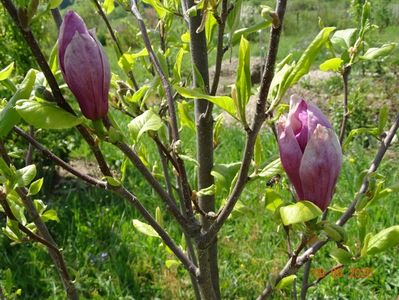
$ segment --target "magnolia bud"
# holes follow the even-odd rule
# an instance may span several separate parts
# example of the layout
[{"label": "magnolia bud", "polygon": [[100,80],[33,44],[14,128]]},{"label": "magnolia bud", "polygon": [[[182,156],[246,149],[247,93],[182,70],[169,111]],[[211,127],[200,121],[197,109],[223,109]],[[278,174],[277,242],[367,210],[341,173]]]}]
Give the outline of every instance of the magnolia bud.
[{"label": "magnolia bud", "polygon": [[110,70],[109,63],[100,43],[96,38],[94,32],[88,31],[84,22],[79,15],[70,10],[65,16],[60,31],[58,43],[58,55],[60,68],[67,84],[78,101],[81,110],[84,116],[92,120],[97,120],[105,117],[108,111],[108,95],[110,83]]},{"label": "magnolia bud", "polygon": [[337,180],[342,164],[342,151],[338,139],[329,122],[316,105],[292,95],[290,103],[290,109],[287,120],[285,117],[281,117],[277,127],[278,135],[278,140],[281,162],[286,172],[296,191],[298,200],[307,200],[312,202],[318,206],[323,211],[327,208],[332,198]]}]

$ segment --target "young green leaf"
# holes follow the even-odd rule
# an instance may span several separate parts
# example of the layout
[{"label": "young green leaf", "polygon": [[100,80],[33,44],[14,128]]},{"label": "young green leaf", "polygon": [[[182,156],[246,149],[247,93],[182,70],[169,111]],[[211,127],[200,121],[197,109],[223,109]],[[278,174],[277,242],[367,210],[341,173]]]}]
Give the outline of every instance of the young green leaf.
[{"label": "young green leaf", "polygon": [[82,122],[83,120],[60,108],[53,103],[45,101],[22,100],[18,100],[16,104],[15,108],[20,116],[29,124],[37,128],[48,129],[63,129],[70,128],[74,127]]},{"label": "young green leaf", "polygon": [[280,207],[280,214],[284,225],[286,226],[298,223],[306,222],[316,218],[322,214],[321,209],[311,202],[303,200],[291,205]]},{"label": "young green leaf", "polygon": [[379,113],[378,124],[378,130],[380,134],[382,134],[387,123],[388,119],[389,109],[387,105],[385,105],[380,109]]},{"label": "young green leaf", "polygon": [[237,111],[232,98],[227,96],[212,96],[204,94],[200,89],[191,89],[178,86],[174,86],[175,89],[182,97],[190,99],[205,99],[215,104],[235,118],[237,118]]},{"label": "young green leaf", "polygon": [[183,102],[177,102],[178,112],[180,124],[181,128],[182,127],[186,126],[194,131],[196,130],[194,121],[192,119],[189,115],[188,108],[191,105],[185,101],[181,101]]},{"label": "young green leaf", "polygon": [[331,249],[330,256],[333,258],[337,261],[337,263],[345,265],[350,264],[352,260],[352,254],[349,252],[343,249],[339,248],[336,248],[332,250]]},{"label": "young green leaf", "polygon": [[59,224],[60,220],[59,219],[56,211],[52,209],[45,211],[41,216],[42,220],[45,222],[49,221],[49,220],[58,222]]},{"label": "young green leaf", "polygon": [[339,30],[335,31],[335,32],[331,38],[331,43],[336,47],[345,50],[349,49],[354,43],[354,35],[357,31],[357,28],[347,28],[349,29]]},{"label": "young green leaf", "polygon": [[63,1],[64,0],[50,0],[48,4],[49,9],[54,9],[58,7]]},{"label": "young green leaf", "polygon": [[341,58],[332,58],[327,60],[320,65],[320,70],[325,71],[332,71],[336,72],[340,71],[343,61]]},{"label": "young green leaf", "polygon": [[155,131],[159,130],[162,126],[163,124],[161,119],[157,114],[150,110],[147,110],[142,114],[132,120],[128,125],[129,132],[133,135],[134,139],[137,140],[141,137],[142,134],[149,131]]},{"label": "young green leaf", "polygon": [[381,231],[375,235],[370,238],[367,244],[366,253],[371,255],[386,251],[388,249],[396,246],[399,245],[399,225],[397,225],[385,229]]},{"label": "young green leaf", "polygon": [[0,81],[2,81],[8,79],[11,75],[12,72],[14,68],[14,62],[12,62],[12,63],[8,65],[8,66],[1,70],[0,71]]},{"label": "young green leaf", "polygon": [[385,44],[378,48],[369,48],[364,55],[358,57],[361,59],[366,60],[373,60],[382,57],[386,56],[393,52],[397,45],[397,43],[388,43],[390,44]]},{"label": "young green leaf", "polygon": [[20,87],[7,103],[7,104],[0,113],[0,138],[6,136],[11,130],[20,120],[20,115],[16,112],[15,107],[16,102],[21,99],[25,99],[29,98],[33,88],[35,82],[37,71],[33,69],[29,70],[20,86]]},{"label": "young green leaf", "polygon": [[235,85],[236,87],[236,94],[238,107],[237,108],[240,119],[245,126],[246,122],[246,111],[245,109],[251,95],[251,85],[250,62],[250,51],[249,42],[243,37],[241,37],[240,45],[239,50],[239,58],[237,74]]},{"label": "young green leaf", "polygon": [[30,185],[28,195],[30,196],[35,195],[40,192],[41,189],[44,181],[43,178],[41,178],[35,181]]},{"label": "young green leaf", "polygon": [[160,238],[160,237],[156,231],[149,225],[137,219],[134,219],[133,222],[133,226],[140,232],[148,236]]},{"label": "young green leaf", "polygon": [[290,275],[283,278],[282,279],[277,285],[276,288],[278,289],[282,289],[286,288],[291,287],[294,280],[296,280],[297,276],[295,275]]},{"label": "young green leaf", "polygon": [[36,167],[33,163],[32,165],[29,165],[16,171],[16,187],[25,187],[29,185],[36,176],[37,172]]}]

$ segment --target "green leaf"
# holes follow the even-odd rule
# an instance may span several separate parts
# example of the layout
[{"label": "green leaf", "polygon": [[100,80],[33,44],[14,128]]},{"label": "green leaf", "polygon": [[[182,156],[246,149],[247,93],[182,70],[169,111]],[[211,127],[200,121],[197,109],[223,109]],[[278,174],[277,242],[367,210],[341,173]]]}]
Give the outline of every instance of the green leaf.
[{"label": "green leaf", "polygon": [[227,96],[212,96],[204,94],[200,89],[193,88],[186,88],[178,86],[174,86],[174,88],[182,97],[190,99],[205,99],[215,104],[235,118],[237,119],[237,111],[232,98]]},{"label": "green leaf", "polygon": [[378,128],[358,128],[351,130],[344,143],[343,144],[342,148],[345,150],[348,146],[351,141],[356,137],[360,135],[369,134],[374,136],[378,136]]},{"label": "green leaf", "polygon": [[109,176],[104,176],[103,179],[105,179],[110,186],[117,187],[121,186],[123,184],[120,181],[113,177]]},{"label": "green leaf", "polygon": [[189,108],[187,107],[191,105],[185,101],[181,101],[183,102],[177,102],[178,111],[179,119],[181,127],[183,127],[185,126],[193,130],[194,131],[196,131],[195,123],[189,115],[188,109]]},{"label": "green leaf", "polygon": [[103,7],[103,8],[107,15],[108,15],[113,11],[115,7],[114,6],[114,0],[104,0]]},{"label": "green leaf", "polygon": [[35,198],[34,203],[35,208],[40,215],[42,215],[47,208],[47,206],[43,201],[39,199],[36,199]]},{"label": "green leaf", "polygon": [[212,185],[197,192],[197,196],[199,197],[206,196],[210,196],[215,195],[216,188],[215,184],[212,184]]},{"label": "green leaf", "polygon": [[142,57],[148,56],[148,52],[146,48],[143,48],[142,50],[136,53],[130,53],[126,52],[119,58],[118,63],[119,67],[124,70],[125,73],[127,73],[132,70],[132,69],[137,58]]},{"label": "green leaf", "polygon": [[384,132],[384,129],[387,123],[388,119],[389,109],[387,105],[385,105],[380,109],[379,113],[378,124],[378,131],[380,134]]},{"label": "green leaf", "polygon": [[165,266],[169,269],[173,268],[171,267],[179,266],[181,264],[180,261],[176,260],[166,260],[165,262]]},{"label": "green leaf", "polygon": [[247,36],[252,33],[255,32],[262,30],[268,27],[272,24],[272,22],[268,20],[264,20],[257,24],[247,27],[241,28],[233,32],[231,42],[233,46],[239,43],[241,38]]},{"label": "green leaf", "polygon": [[180,48],[176,56],[176,59],[174,67],[174,71],[180,81],[181,78],[181,69],[183,58],[185,53],[187,53],[187,51],[183,49],[185,48]]},{"label": "green leaf", "polygon": [[40,192],[41,189],[43,184],[44,180],[45,179],[41,178],[35,181],[30,185],[28,195],[30,196],[35,195]]},{"label": "green leaf", "polygon": [[251,95],[251,85],[250,62],[250,52],[249,43],[242,35],[239,50],[239,58],[237,74],[235,85],[236,86],[237,108],[238,113],[243,124],[246,125],[246,111],[245,109]]},{"label": "green leaf", "polygon": [[349,49],[354,43],[354,35],[357,31],[357,28],[347,28],[349,29],[339,30],[335,31],[335,32],[331,38],[331,42],[334,46],[339,47],[345,50]]},{"label": "green leaf", "polygon": [[327,60],[320,65],[320,70],[325,71],[332,71],[336,72],[340,71],[343,61],[341,58],[333,58]]},{"label": "green leaf", "polygon": [[266,191],[264,198],[265,199],[266,209],[272,212],[273,214],[283,203],[282,198],[277,192],[270,188],[267,188]]},{"label": "green leaf", "polygon": [[49,60],[49,65],[53,74],[55,74],[57,72],[58,66],[58,42],[57,40],[51,52]]},{"label": "green leaf", "polygon": [[152,6],[155,10],[159,17],[159,18],[163,19],[167,14],[170,14],[174,12],[164,6],[161,1],[157,0],[142,0],[142,2],[146,3]]},{"label": "green leaf", "polygon": [[256,170],[260,165],[262,160],[262,143],[260,135],[259,134],[256,138],[254,150],[254,160]]},{"label": "green leaf", "polygon": [[282,171],[282,167],[281,162],[279,157],[264,167],[259,173],[254,173],[249,177],[252,178],[256,177],[265,178],[272,178],[272,177],[277,175],[278,174]]},{"label": "green leaf", "polygon": [[22,100],[18,100],[15,107],[19,115],[29,124],[37,128],[48,129],[63,129],[70,128],[74,127],[82,122],[83,120],[60,108],[53,103],[45,101]]},{"label": "green leaf", "polygon": [[208,48],[210,44],[211,44],[216,26],[217,25],[217,21],[213,14],[209,13],[208,14],[206,19],[205,28],[205,32]]},{"label": "green leaf", "polygon": [[309,72],[309,69],[312,63],[320,51],[322,47],[329,39],[330,34],[335,30],[335,27],[326,27],[321,30],[302,55],[298,62],[296,64],[290,75],[287,80],[285,87],[287,88],[298,82],[301,77]]},{"label": "green leaf", "polygon": [[376,59],[381,57],[386,56],[393,52],[397,45],[397,43],[388,43],[390,44],[385,44],[383,45],[379,48],[369,48],[363,56],[359,56],[360,59],[367,60],[371,60]]},{"label": "green leaf", "polygon": [[155,211],[155,219],[160,226],[163,226],[163,218],[161,210],[158,206]]},{"label": "green leaf", "polygon": [[295,279],[296,281],[297,276],[295,275],[290,275],[285,277],[277,284],[276,288],[279,289],[289,288],[291,287]]},{"label": "green leaf", "polygon": [[8,65],[8,66],[1,70],[0,71],[0,81],[2,81],[8,79],[11,75],[12,72],[14,68],[14,62],[12,62],[12,63]]},{"label": "green leaf", "polygon": [[57,212],[55,210],[51,209],[44,212],[41,216],[42,220],[45,222],[51,220],[51,221],[55,221],[59,223],[60,221],[58,217]]},{"label": "green leaf", "polygon": [[142,114],[133,119],[128,125],[129,132],[131,133],[136,141],[140,138],[143,133],[150,131],[155,131],[159,130],[162,126],[163,124],[161,119],[157,114],[150,110],[147,110]]},{"label": "green leaf", "polygon": [[[292,67],[288,67],[284,70],[285,72],[281,74],[282,80],[279,86],[277,95],[272,104],[272,108],[281,100],[285,93],[288,89],[290,87],[299,81],[301,77],[308,73],[311,65],[322,48],[329,39],[330,34],[335,30],[335,27],[324,27],[319,33],[307,48],[302,55],[297,63]],[[273,84],[277,86],[277,83]]]},{"label": "green leaf", "polygon": [[25,99],[29,98],[33,88],[35,82],[37,71],[32,69],[28,71],[28,72],[20,86],[20,87],[7,103],[7,104],[0,113],[0,138],[5,137],[11,130],[20,120],[20,115],[16,112],[15,107],[16,102],[21,99]]},{"label": "green leaf", "polygon": [[322,214],[321,209],[311,202],[303,200],[291,205],[280,207],[280,214],[284,225],[287,226],[293,224],[306,222],[316,218]]},{"label": "green leaf", "polygon": [[50,0],[48,5],[49,9],[54,9],[58,7],[63,1],[64,0]]},{"label": "green leaf", "polygon": [[366,253],[371,255],[383,252],[388,249],[396,246],[399,245],[399,225],[397,225],[385,229],[381,231],[375,235],[370,238],[367,245],[367,249]]},{"label": "green leaf", "polygon": [[140,221],[141,220],[135,219],[133,221],[133,226],[140,232],[148,236],[160,238],[160,237],[156,231],[149,225]]},{"label": "green leaf", "polygon": [[352,259],[352,254],[349,252],[343,249],[339,248],[335,248],[330,252],[330,256],[333,258],[340,264],[346,265],[351,263]]},{"label": "green leaf", "polygon": [[36,176],[37,172],[36,167],[33,163],[32,165],[29,165],[16,171],[16,187],[25,187],[29,185]]}]

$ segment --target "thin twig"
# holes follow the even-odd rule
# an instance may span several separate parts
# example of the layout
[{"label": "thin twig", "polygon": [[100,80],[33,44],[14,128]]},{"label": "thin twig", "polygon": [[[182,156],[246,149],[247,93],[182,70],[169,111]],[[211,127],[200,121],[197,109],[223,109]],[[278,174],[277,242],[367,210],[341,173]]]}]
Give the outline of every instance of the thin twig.
[{"label": "thin twig", "polygon": [[[33,148],[31,144],[28,144],[28,148],[27,153],[25,157],[25,165],[27,166],[31,164],[32,163],[33,153]],[[34,136],[34,130],[33,126],[29,126],[29,134],[32,136]]]},{"label": "thin twig", "polygon": [[266,99],[274,73],[274,68],[276,60],[282,24],[285,12],[287,0],[278,0],[276,11],[280,21],[278,26],[273,26],[270,35],[269,50],[260,90],[260,92],[256,107],[256,113],[251,128],[247,133],[247,138],[242,163],[239,172],[238,179],[229,197],[226,205],[225,205],[215,221],[210,228],[202,237],[199,244],[200,247],[207,247],[215,237],[217,233],[220,229],[231,213],[243,190],[247,182],[250,165],[254,150],[255,142],[260,129],[266,117],[265,115]]},{"label": "thin twig", "polygon": [[308,260],[305,264],[303,277],[302,280],[301,291],[300,296],[301,300],[306,300],[306,297],[309,286],[308,281],[309,283],[309,277],[311,266],[311,260]]},{"label": "thin twig", "polygon": [[172,214],[181,226],[183,231],[187,231],[189,236],[198,235],[199,225],[195,222],[196,223],[191,222],[182,214],[174,201],[155,178],[153,176],[146,166],[143,163],[137,154],[126,144],[117,140],[114,145],[122,151],[129,159],[137,169],[143,176],[151,186],[164,202],[167,208]]},{"label": "thin twig", "polygon": [[[136,18],[138,22],[144,43],[147,50],[149,54],[150,59],[152,63],[161,80],[164,90],[167,99],[168,105],[169,116],[171,120],[170,122],[172,137],[173,138],[172,145],[180,140],[176,113],[172,90],[170,83],[165,75],[159,62],[154,52],[150,41],[148,36],[146,27],[142,17],[137,7],[136,0],[132,0],[131,11]],[[193,218],[193,214],[191,202],[191,190],[190,190],[187,176],[183,161],[177,154],[173,149],[174,156],[176,161],[178,165],[179,178],[182,183],[185,207],[187,212],[187,216],[191,219]]]},{"label": "thin twig", "polygon": [[344,111],[342,120],[340,128],[340,132],[339,139],[341,146],[342,144],[345,136],[346,124],[348,120],[349,116],[348,101],[349,93],[349,89],[348,85],[349,77],[351,70],[351,66],[349,65],[345,67],[342,74],[342,77],[344,89]]},{"label": "thin twig", "polygon": [[[114,41],[115,44],[118,50],[119,57],[123,55],[123,50],[108,19],[101,6],[97,0],[92,0],[97,9],[99,14],[104,21],[113,41]],[[132,71],[129,71],[127,75],[132,82],[134,87],[136,91],[140,89],[137,82],[134,76]]]},{"label": "thin twig", "polygon": [[[336,223],[337,225],[342,226],[354,215],[356,206],[359,200],[367,191],[369,183],[369,176],[377,170],[399,127],[399,113],[398,113],[386,137],[381,143],[380,147],[368,171],[368,174],[364,177],[363,182],[360,188],[351,204]],[[296,273],[302,265],[306,263],[319,250],[329,241],[327,240],[323,240],[315,243],[310,247],[300,256],[296,260],[296,262],[293,266],[289,260],[282,270],[278,274],[273,282],[268,284],[261,294],[257,299],[260,300],[270,297],[276,285],[285,277]]]},{"label": "thin twig", "polygon": [[54,20],[58,29],[59,30],[61,26],[62,22],[62,17],[58,8],[53,8],[55,9],[51,9],[51,12]]},{"label": "thin twig", "polygon": [[107,185],[106,182],[101,181],[88,175],[84,174],[67,163],[61,159],[42,145],[33,137],[28,134],[18,127],[14,127],[14,131],[23,138],[31,145],[39,151],[41,155],[53,161],[64,169],[77,177],[81,179],[85,182],[96,187],[100,187],[105,189]]}]

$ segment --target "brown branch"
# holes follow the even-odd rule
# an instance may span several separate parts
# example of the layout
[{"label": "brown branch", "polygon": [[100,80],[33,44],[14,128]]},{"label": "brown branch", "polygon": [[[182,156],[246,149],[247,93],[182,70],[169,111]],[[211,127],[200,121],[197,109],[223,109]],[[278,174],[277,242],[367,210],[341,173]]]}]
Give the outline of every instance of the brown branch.
[{"label": "brown branch", "polygon": [[[170,123],[172,136],[173,139],[172,144],[180,140],[177,119],[174,102],[172,90],[170,83],[165,75],[159,62],[152,48],[152,46],[148,36],[146,27],[142,17],[137,7],[136,0],[132,0],[131,12],[135,17],[137,19],[144,43],[149,55],[151,61],[161,80],[167,100],[168,104],[168,108],[169,114],[171,121]],[[191,219],[193,218],[193,214],[191,202],[190,198],[191,196],[191,191],[189,185],[187,176],[183,161],[174,151],[174,156],[178,166],[179,179],[182,185],[184,198],[185,208],[187,216]]]},{"label": "brown branch", "polygon": [[281,30],[286,7],[286,0],[279,0],[277,3],[277,9],[276,9],[280,22],[279,26],[273,26],[271,30],[268,55],[261,85],[260,92],[256,107],[256,112],[254,120],[251,127],[247,132],[247,138],[241,166],[239,172],[238,179],[228,199],[227,203],[223,208],[216,220],[209,229],[202,237],[199,243],[199,247],[203,248],[208,246],[212,241],[231,213],[244,188],[248,178],[248,173],[254,150],[256,139],[260,129],[266,117],[265,113],[266,101],[272,79],[274,75],[274,68],[276,60]]},{"label": "brown branch", "polygon": [[[361,197],[367,192],[369,181],[369,175],[375,172],[379,166],[399,127],[399,113],[398,113],[386,137],[381,143],[380,147],[366,175],[360,188],[351,204],[336,223],[337,225],[342,226],[354,215],[356,205]],[[296,260],[296,262],[293,266],[289,260],[282,270],[278,274],[273,282],[268,284],[261,294],[257,299],[260,300],[270,297],[276,285],[285,277],[296,273],[302,265],[306,263],[312,257],[329,241],[327,240],[317,242],[310,247],[300,256]]]}]

